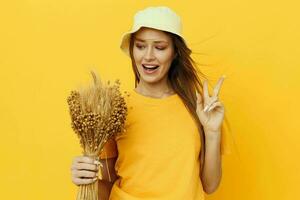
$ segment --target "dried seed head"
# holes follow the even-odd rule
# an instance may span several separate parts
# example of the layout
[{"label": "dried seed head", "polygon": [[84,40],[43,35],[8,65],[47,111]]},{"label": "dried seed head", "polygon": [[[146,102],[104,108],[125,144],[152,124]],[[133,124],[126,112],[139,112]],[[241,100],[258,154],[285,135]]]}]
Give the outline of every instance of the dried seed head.
[{"label": "dried seed head", "polygon": [[[93,71],[92,74],[94,81],[94,85],[90,86],[79,91],[71,91],[71,95],[67,98],[71,119],[71,127],[80,139],[80,143],[86,155],[99,155],[106,141],[115,135],[125,131],[124,127],[127,113],[127,106],[124,98],[120,92],[120,79],[116,80],[113,85],[110,85],[110,81],[107,82],[107,85],[103,84]],[[127,94],[126,90],[124,94]]]}]

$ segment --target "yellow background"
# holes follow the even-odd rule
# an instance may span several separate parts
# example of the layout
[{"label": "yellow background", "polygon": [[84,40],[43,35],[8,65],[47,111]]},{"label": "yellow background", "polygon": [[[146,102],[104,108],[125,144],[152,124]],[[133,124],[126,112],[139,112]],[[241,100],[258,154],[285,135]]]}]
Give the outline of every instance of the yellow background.
[{"label": "yellow background", "polygon": [[182,17],[184,34],[190,47],[197,53],[193,55],[197,62],[202,64],[201,69],[210,79],[211,85],[215,84],[219,76],[223,74],[227,75],[222,87],[220,96],[225,105],[226,113],[230,121],[233,135],[236,145],[236,154],[223,158],[223,179],[219,188],[214,194],[207,196],[208,200],[299,199],[299,145],[299,99],[300,84],[298,80],[300,69],[299,5],[290,0],[286,1],[235,0],[221,1],[145,1],[48,0],[11,1],[0,2],[0,85],[1,94],[0,105],[1,137],[0,141],[1,155],[0,175],[1,179],[1,199],[51,200],[56,199],[75,199],[77,190],[71,181],[70,170],[72,158],[82,153],[77,138],[71,129],[66,99],[70,91],[90,81],[89,69],[96,69],[105,80],[120,78],[123,89],[130,89],[135,86],[129,58],[119,50],[120,35],[130,29],[134,13],[138,10],[150,5],[168,5]]}]

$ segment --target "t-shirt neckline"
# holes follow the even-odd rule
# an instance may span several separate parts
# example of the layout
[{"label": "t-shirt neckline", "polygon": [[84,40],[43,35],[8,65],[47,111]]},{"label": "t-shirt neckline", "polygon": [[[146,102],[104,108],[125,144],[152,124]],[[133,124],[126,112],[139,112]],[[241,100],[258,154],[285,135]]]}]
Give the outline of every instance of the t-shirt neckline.
[{"label": "t-shirt neckline", "polygon": [[152,97],[146,96],[141,94],[136,91],[134,90],[136,89],[132,89],[132,92],[134,96],[138,97],[138,98],[143,100],[147,102],[154,103],[167,102],[177,98],[178,95],[176,93],[168,96],[167,97],[159,98]]}]

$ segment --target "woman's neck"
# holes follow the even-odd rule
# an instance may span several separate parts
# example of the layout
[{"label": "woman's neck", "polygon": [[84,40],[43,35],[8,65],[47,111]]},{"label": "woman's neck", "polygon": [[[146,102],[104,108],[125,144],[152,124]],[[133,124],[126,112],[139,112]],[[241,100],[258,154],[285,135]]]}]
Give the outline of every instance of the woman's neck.
[{"label": "woman's neck", "polygon": [[147,96],[157,98],[163,98],[171,95],[175,93],[170,84],[166,84],[162,85],[163,84],[158,85],[150,84],[144,84],[140,82],[135,89],[135,91],[145,96]]}]

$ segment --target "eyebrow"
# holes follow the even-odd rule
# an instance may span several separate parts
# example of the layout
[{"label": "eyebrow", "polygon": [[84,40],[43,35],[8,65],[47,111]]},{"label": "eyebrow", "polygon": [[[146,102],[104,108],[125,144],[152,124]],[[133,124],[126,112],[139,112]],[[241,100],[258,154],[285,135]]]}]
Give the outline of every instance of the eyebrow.
[{"label": "eyebrow", "polygon": [[[154,41],[154,43],[169,43],[167,41],[161,40],[158,40]],[[135,37],[136,40],[138,41],[145,42],[145,40]]]}]

